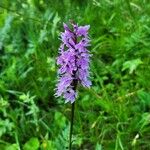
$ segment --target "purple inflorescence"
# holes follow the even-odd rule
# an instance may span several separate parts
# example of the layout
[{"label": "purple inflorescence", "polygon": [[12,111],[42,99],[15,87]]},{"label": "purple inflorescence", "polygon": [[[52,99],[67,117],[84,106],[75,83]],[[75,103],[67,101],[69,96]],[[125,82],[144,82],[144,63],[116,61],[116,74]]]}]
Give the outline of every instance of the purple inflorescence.
[{"label": "purple inflorescence", "polygon": [[89,59],[90,55],[88,52],[87,48],[89,45],[90,40],[89,39],[88,35],[88,31],[90,27],[89,25],[83,26],[79,26],[75,24],[72,23],[72,29],[70,29],[65,23],[64,26],[64,30],[65,30],[61,35],[61,41],[62,41],[61,45],[59,49],[59,55],[57,59],[57,63],[60,67],[58,71],[59,78],[58,81],[55,96],[63,96],[65,99],[66,104],[69,100],[72,104],[74,102],[77,96],[76,86],[79,83],[85,87],[89,87],[91,86],[91,82],[89,79]]}]

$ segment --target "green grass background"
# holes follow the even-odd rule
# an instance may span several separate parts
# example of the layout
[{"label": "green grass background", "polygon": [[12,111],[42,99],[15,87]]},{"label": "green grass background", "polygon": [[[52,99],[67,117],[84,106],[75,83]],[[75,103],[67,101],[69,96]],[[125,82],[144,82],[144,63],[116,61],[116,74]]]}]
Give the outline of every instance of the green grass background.
[{"label": "green grass background", "polygon": [[87,89],[80,87],[78,88],[79,94],[76,104],[73,139],[73,150],[150,150],[150,0],[2,0],[0,3],[0,150],[67,150],[68,144],[68,139],[71,104],[64,104],[63,98],[54,98],[54,90],[57,79],[57,73],[56,58],[58,54],[58,48],[60,44],[59,36],[63,29],[63,22],[68,23],[71,18],[80,25],[84,25],[89,24],[91,27],[89,33],[91,40],[91,46],[89,50],[92,55],[90,66],[92,85],[91,89]]}]

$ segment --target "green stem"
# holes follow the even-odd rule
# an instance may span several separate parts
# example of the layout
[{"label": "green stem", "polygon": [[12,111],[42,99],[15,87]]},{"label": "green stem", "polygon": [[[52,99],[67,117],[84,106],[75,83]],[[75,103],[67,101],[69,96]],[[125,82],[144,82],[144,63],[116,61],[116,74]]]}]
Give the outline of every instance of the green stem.
[{"label": "green stem", "polygon": [[72,136],[73,128],[74,114],[75,106],[75,102],[74,102],[71,107],[71,120],[70,129],[69,142],[69,150],[72,150]]},{"label": "green stem", "polygon": [[17,134],[18,131],[15,132],[15,137],[16,143],[18,148],[16,149],[21,150],[20,147],[18,136],[18,132]]}]

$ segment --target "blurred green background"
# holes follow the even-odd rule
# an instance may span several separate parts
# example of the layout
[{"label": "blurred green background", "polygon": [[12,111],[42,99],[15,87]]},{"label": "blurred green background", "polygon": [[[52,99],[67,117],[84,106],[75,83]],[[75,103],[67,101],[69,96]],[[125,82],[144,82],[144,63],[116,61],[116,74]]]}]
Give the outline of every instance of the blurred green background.
[{"label": "blurred green background", "polygon": [[91,89],[86,89],[79,86],[79,96],[76,102],[75,116],[73,138],[73,150],[150,150],[150,0],[1,0],[0,3],[0,150],[67,150],[70,119],[70,104],[64,104],[63,98],[54,98],[54,90],[57,79],[57,72],[56,59],[60,43],[59,36],[63,29],[63,22],[68,23],[71,18],[80,25],[85,25],[89,24],[91,26],[89,34],[91,39],[91,46],[89,50],[93,55],[91,59],[91,79],[93,84]]}]

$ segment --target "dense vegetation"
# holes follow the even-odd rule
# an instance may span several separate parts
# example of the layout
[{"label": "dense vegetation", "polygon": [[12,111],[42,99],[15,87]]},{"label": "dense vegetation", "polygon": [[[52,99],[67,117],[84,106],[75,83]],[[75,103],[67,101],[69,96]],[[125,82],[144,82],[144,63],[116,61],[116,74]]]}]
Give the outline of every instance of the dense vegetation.
[{"label": "dense vegetation", "polygon": [[59,36],[63,29],[63,22],[68,23],[71,18],[80,25],[84,25],[88,24],[91,26],[90,30],[91,46],[89,49],[92,54],[91,63],[91,71],[92,89],[87,89],[79,87],[79,96],[76,102],[73,138],[73,150],[150,150],[150,5],[149,0],[50,0],[29,0],[25,1],[17,0],[2,0],[0,3],[0,150],[65,150],[68,146],[68,139],[70,120],[70,110],[71,104],[64,104],[63,98],[54,98],[54,90],[57,79],[57,73],[56,58],[58,54],[58,48],[60,43]]}]

